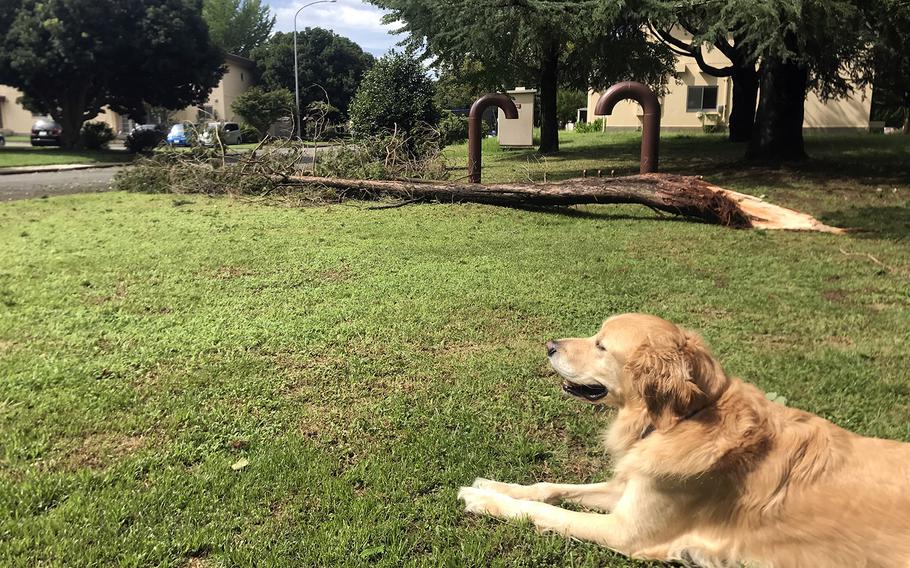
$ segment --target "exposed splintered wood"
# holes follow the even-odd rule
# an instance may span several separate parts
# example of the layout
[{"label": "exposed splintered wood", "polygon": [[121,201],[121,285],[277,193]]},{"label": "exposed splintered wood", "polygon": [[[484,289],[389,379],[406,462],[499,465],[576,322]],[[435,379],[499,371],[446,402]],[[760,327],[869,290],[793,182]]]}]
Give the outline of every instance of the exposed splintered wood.
[{"label": "exposed splintered wood", "polygon": [[467,202],[508,206],[562,206],[582,204],[638,204],[669,213],[729,227],[797,230],[842,233],[842,229],[825,225],[809,215],[771,204],[758,198],[717,187],[697,177],[662,174],[643,174],[630,176],[605,178],[580,178],[548,183],[473,184],[467,183],[430,182],[415,180],[377,181],[298,176],[289,178],[288,182],[330,188],[344,197],[363,199],[390,197],[405,199],[409,201]]}]

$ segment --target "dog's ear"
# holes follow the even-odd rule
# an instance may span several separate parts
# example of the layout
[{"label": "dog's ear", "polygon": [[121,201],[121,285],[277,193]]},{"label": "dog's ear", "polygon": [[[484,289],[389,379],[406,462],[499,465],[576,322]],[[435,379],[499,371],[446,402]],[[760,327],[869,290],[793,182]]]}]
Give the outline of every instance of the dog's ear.
[{"label": "dog's ear", "polygon": [[679,334],[650,337],[635,351],[626,364],[626,368],[632,379],[634,388],[643,400],[654,428],[659,431],[664,431],[686,417],[714,402],[719,396],[727,382],[723,369],[707,349],[698,335],[682,329]]}]

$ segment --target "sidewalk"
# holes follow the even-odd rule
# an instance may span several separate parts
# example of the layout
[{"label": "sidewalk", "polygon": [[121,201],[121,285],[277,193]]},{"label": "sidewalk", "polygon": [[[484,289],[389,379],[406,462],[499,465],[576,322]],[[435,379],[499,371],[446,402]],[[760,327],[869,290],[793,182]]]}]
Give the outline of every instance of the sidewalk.
[{"label": "sidewalk", "polygon": [[119,167],[128,165],[132,162],[111,162],[108,163],[70,164],[31,166],[16,166],[0,168],[0,175],[9,175],[34,173],[55,172],[75,170],[93,169],[97,169]]}]

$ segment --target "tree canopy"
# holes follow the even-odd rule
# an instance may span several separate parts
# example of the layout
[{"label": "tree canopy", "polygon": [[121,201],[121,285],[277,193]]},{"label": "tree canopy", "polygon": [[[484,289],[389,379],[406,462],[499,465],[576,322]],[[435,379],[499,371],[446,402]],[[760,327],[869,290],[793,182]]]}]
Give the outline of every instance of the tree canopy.
[{"label": "tree canopy", "polygon": [[351,105],[350,111],[352,127],[357,134],[382,134],[394,131],[410,134],[423,125],[435,126],[439,119],[439,112],[434,102],[435,85],[419,61],[409,55],[401,53],[390,53],[379,59],[376,63],[366,74]]},{"label": "tree canopy", "polygon": [[864,0],[770,0],[759,2],[747,0],[651,0],[651,11],[664,14],[658,19],[666,23],[666,14],[694,34],[691,46],[711,45],[726,49],[725,53],[737,64],[736,57],[748,67],[757,63],[760,84],[758,108],[752,133],[748,155],[759,160],[790,160],[804,157],[802,130],[806,94],[811,88],[824,100],[845,96],[868,81],[863,71],[869,64],[870,50],[869,22],[862,10]]},{"label": "tree canopy", "polygon": [[273,91],[267,91],[259,87],[252,87],[236,98],[232,104],[232,109],[243,118],[245,122],[258,131],[260,137],[264,137],[268,132],[270,127],[280,118],[295,115],[293,94],[286,89],[280,89]]},{"label": "tree canopy", "polygon": [[880,0],[866,3],[867,17],[870,22],[870,32],[872,36],[872,64],[866,67],[867,79],[873,83],[874,112],[878,112],[884,120],[901,124],[905,134],[910,134],[910,54],[910,3],[905,0]]},{"label": "tree canopy", "polygon": [[[322,28],[306,28],[298,33],[298,65],[301,109],[313,102],[324,101],[328,95],[328,103],[346,115],[351,101],[365,73],[373,65],[374,57],[365,52],[354,42]],[[294,66],[293,33],[275,33],[264,45],[252,51],[251,58],[256,62],[263,86],[270,90],[283,89],[294,90]]]},{"label": "tree canopy", "polygon": [[176,109],[203,102],[221,79],[223,59],[220,50],[210,43],[199,0],[170,0],[155,2],[140,0],[57,0],[50,2],[4,0],[3,8],[15,14],[8,28],[0,33],[0,83],[11,85],[24,93],[23,102],[28,109],[50,115],[62,125],[65,146],[77,146],[82,123],[98,115],[104,106],[136,118],[142,118],[145,103]]},{"label": "tree canopy", "polygon": [[[541,152],[558,152],[557,90],[559,86],[576,89],[601,88],[621,80],[637,79],[660,90],[672,68],[672,55],[662,44],[649,41],[642,27],[642,16],[626,2],[619,0],[494,0],[486,3],[473,0],[452,0],[444,3],[433,0],[369,0],[374,4],[391,11],[385,21],[404,23],[400,30],[408,34],[406,46],[454,70],[471,70],[463,79],[478,84],[495,84],[501,89],[522,85],[537,85],[540,92],[541,129]],[[466,65],[468,61],[480,65]]]},{"label": "tree canopy", "polygon": [[261,0],[204,0],[203,9],[203,16],[209,28],[209,33],[213,43],[228,53],[249,57],[252,50],[264,43],[271,34],[277,18],[271,15],[268,5],[262,5]]}]

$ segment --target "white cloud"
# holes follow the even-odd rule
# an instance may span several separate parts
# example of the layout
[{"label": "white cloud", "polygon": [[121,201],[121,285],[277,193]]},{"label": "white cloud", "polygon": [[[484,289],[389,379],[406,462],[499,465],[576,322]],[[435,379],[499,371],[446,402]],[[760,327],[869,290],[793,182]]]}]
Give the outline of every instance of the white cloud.
[{"label": "white cloud", "polygon": [[[397,24],[386,24],[382,23],[383,10],[359,0],[339,0],[335,3],[321,3],[303,9],[297,18],[298,30],[308,27],[320,27],[329,29],[359,44],[365,50],[379,56],[394,47],[402,38],[388,33],[397,28]],[[277,20],[275,31],[292,31],[294,27],[294,15],[297,10],[311,0],[273,0],[269,3]]]}]

